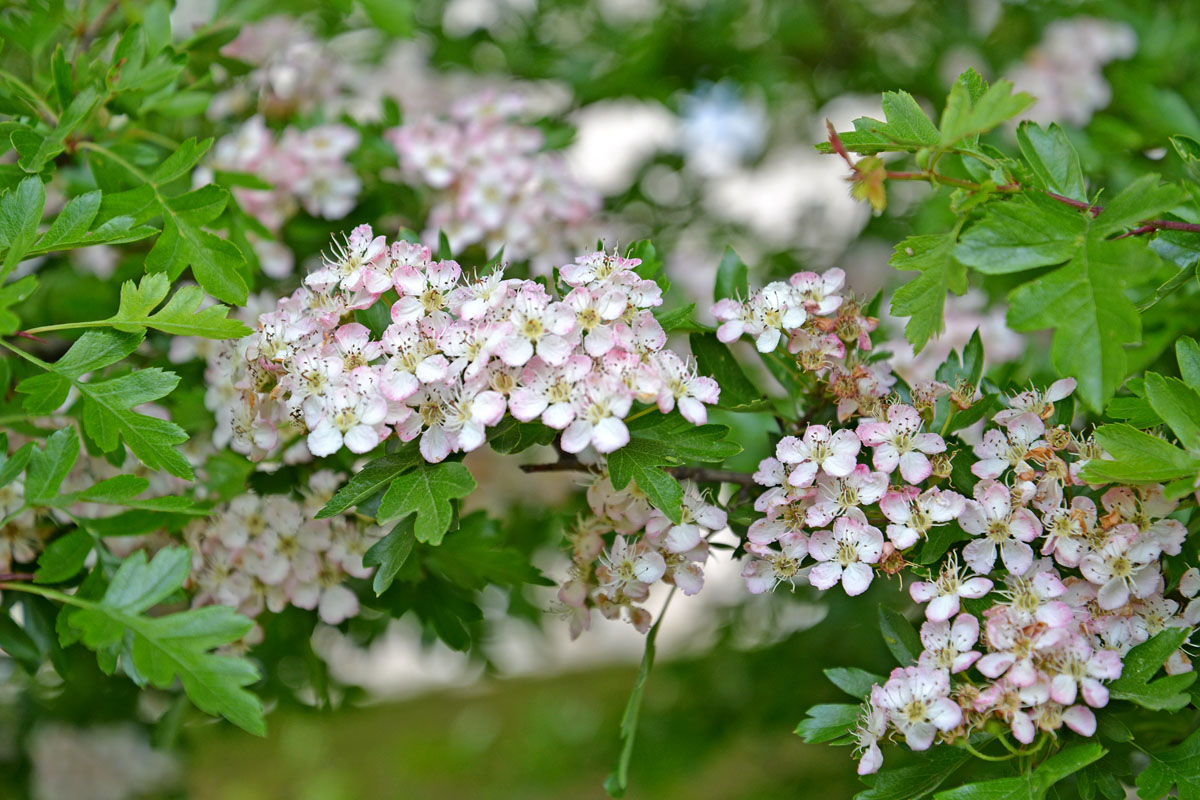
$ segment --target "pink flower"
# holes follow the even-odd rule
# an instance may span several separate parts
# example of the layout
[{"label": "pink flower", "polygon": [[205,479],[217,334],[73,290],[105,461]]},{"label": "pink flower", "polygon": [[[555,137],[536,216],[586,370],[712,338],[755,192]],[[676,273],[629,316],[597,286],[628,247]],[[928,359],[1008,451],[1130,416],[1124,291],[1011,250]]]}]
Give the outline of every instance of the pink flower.
[{"label": "pink flower", "polygon": [[981,657],[981,653],[972,649],[979,637],[979,622],[973,615],[964,613],[957,616],[952,623],[945,621],[927,621],[921,626],[920,637],[924,649],[918,661],[920,666],[933,669],[945,669],[953,673],[958,673],[970,667]]},{"label": "pink flower", "polygon": [[428,265],[424,270],[408,265],[398,266],[393,273],[393,285],[400,297],[391,307],[391,318],[395,323],[416,322],[433,313],[443,311],[447,305],[448,297],[456,286],[461,275],[461,267],[455,261],[443,261]]},{"label": "pink flower", "polygon": [[598,453],[610,453],[628,443],[630,434],[623,420],[632,405],[632,398],[617,381],[607,376],[592,375],[585,383],[576,406],[575,420],[563,431],[561,442],[562,449],[569,453],[579,453],[591,445]]},{"label": "pink flower", "polygon": [[833,268],[820,275],[813,272],[800,272],[793,275],[789,281],[796,299],[810,315],[829,315],[841,306],[843,299],[838,293],[843,288],[845,277],[844,270]]},{"label": "pink flower", "polygon": [[915,666],[894,669],[887,682],[872,693],[872,703],[883,708],[896,729],[905,736],[906,742],[911,749],[919,751],[930,748],[937,732],[950,730],[962,723],[962,711],[949,696],[950,684],[946,670]]},{"label": "pink flower", "polygon": [[819,475],[817,482],[817,492],[815,502],[807,509],[807,522],[814,527],[828,524],[832,519],[859,507],[873,504],[879,501],[885,493],[888,485],[887,476],[879,472],[871,472],[865,464],[858,464],[848,476],[841,478]]},{"label": "pink flower", "polygon": [[933,526],[945,523],[957,518],[965,506],[965,498],[952,491],[932,488],[921,493],[917,487],[908,486],[898,490],[889,491],[880,502],[880,509],[891,524],[886,529],[888,539],[900,550],[907,549],[926,536]]},{"label": "pink flower", "polygon": [[767,546],[751,544],[747,545],[747,549],[753,556],[744,566],[741,575],[745,579],[748,591],[753,594],[760,594],[774,590],[779,583],[786,582],[793,586],[808,550],[809,539],[801,533],[796,532],[783,534],[779,539],[779,550],[774,550]]},{"label": "pink flower", "polygon": [[808,425],[802,439],[792,436],[785,437],[777,444],[776,453],[778,460],[792,469],[787,481],[794,486],[807,486],[812,484],[819,469],[831,477],[842,478],[849,476],[857,465],[857,455],[862,445],[857,436],[849,430],[840,430],[831,434],[829,428],[823,425]]},{"label": "pink flower", "polygon": [[1161,550],[1156,541],[1138,535],[1136,526],[1126,523],[1115,527],[1102,547],[1084,556],[1079,564],[1080,571],[1089,582],[1099,587],[1098,601],[1101,609],[1112,610],[1122,607],[1128,601],[1131,594],[1138,598],[1148,597],[1158,589],[1161,579],[1157,563]]},{"label": "pink flower", "polygon": [[839,517],[834,523],[833,531],[819,531],[813,534],[809,543],[809,554],[820,563],[809,572],[809,583],[822,590],[829,589],[840,580],[847,595],[853,596],[863,593],[869,586],[874,576],[874,572],[870,565],[878,563],[882,554],[883,538],[880,532],[866,522],[865,518],[859,513]]},{"label": "pink flower", "polygon": [[1055,382],[1044,391],[1034,389],[1016,395],[1007,401],[1010,408],[999,412],[993,417],[997,423],[1005,424],[1023,414],[1030,412],[1041,419],[1047,419],[1053,412],[1053,403],[1070,395],[1076,387],[1075,378],[1064,378]]},{"label": "pink flower", "polygon": [[979,573],[991,572],[998,548],[1005,567],[1012,573],[1023,574],[1032,563],[1033,551],[1029,544],[1042,532],[1040,523],[1030,510],[1019,507],[1013,510],[1009,490],[1006,486],[990,481],[979,481],[974,490],[975,500],[967,501],[959,520],[962,529],[972,535],[982,537],[967,544],[963,551],[966,563]]},{"label": "pink flower", "polygon": [[976,576],[964,577],[952,553],[945,562],[936,581],[913,583],[910,587],[910,595],[915,602],[929,604],[926,608],[926,619],[933,621],[944,621],[949,619],[960,611],[960,598],[977,599],[986,595],[993,587],[993,582],[987,578]]},{"label": "pink flower", "polygon": [[552,367],[536,357],[525,366],[521,376],[521,385],[512,392],[509,403],[510,412],[518,420],[528,422],[540,416],[542,423],[556,430],[565,429],[576,417],[576,408],[573,402],[577,393],[576,386],[592,371],[593,363],[586,355],[574,355],[558,367]]},{"label": "pink flower", "polygon": [[570,308],[561,303],[553,303],[540,285],[527,283],[515,294],[507,321],[511,324],[511,332],[497,344],[496,353],[508,366],[523,366],[535,353],[551,366],[558,366],[564,363],[571,355],[575,342],[567,338],[576,327],[574,316]]},{"label": "pink flower", "polygon": [[387,404],[381,395],[370,391],[363,393],[349,387],[340,387],[333,390],[319,403],[313,403],[305,413],[311,431],[307,439],[309,449],[316,457],[331,455],[341,448],[343,444],[354,453],[365,453],[376,447],[386,434],[382,424],[387,412]]},{"label": "pink flower", "polygon": [[661,383],[658,391],[657,406],[662,413],[669,413],[677,405],[682,416],[692,424],[701,425],[707,423],[707,410],[705,406],[714,404],[719,401],[720,389],[716,381],[709,377],[697,375],[695,365],[685,361],[674,352],[668,350],[659,353],[656,364]]},{"label": "pink flower", "polygon": [[874,448],[873,463],[876,469],[887,474],[891,473],[899,466],[901,474],[908,483],[915,484],[924,481],[932,472],[932,467],[926,455],[944,452],[946,448],[944,440],[939,435],[928,433],[919,433],[922,425],[920,416],[916,410],[909,405],[891,405],[887,411],[888,422],[872,422],[859,424],[858,435],[862,442]]},{"label": "pink flower", "polygon": [[1044,422],[1034,414],[1026,413],[1008,419],[1007,434],[997,429],[990,429],[984,435],[983,442],[973,448],[975,456],[982,460],[971,466],[971,471],[980,478],[989,479],[997,478],[1007,469],[1012,467],[1020,474],[1032,471],[1026,460],[1031,450],[1047,444],[1040,438],[1045,430]]}]

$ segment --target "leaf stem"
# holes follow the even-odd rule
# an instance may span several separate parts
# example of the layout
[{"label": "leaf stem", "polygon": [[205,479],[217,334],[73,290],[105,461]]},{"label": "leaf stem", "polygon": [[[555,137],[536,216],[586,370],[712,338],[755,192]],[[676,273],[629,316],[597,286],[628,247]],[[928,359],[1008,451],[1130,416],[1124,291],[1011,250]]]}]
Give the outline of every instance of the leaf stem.
[{"label": "leaf stem", "polygon": [[963,746],[969,753],[982,760],[994,762],[1001,762],[1010,760],[1018,756],[1019,753],[1014,752],[1004,756],[993,756],[982,753],[971,745],[969,741],[963,740]]}]

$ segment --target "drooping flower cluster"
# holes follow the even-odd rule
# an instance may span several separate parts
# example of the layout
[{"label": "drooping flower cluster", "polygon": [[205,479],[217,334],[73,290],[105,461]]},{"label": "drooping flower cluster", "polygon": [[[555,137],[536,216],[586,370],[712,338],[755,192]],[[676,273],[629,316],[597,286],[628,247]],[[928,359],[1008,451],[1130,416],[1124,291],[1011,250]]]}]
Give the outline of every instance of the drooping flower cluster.
[{"label": "drooping flower cluster", "polygon": [[643,633],[649,629],[653,615],[641,605],[648,597],[652,586],[660,581],[678,588],[685,596],[699,593],[704,583],[704,565],[709,555],[708,536],[726,527],[727,513],[710,502],[689,483],[684,493],[680,523],[673,523],[632,484],[616,491],[607,473],[595,474],[586,495],[594,516],[581,519],[566,535],[572,546],[572,574],[557,593],[567,612],[573,638],[589,628],[593,608],[609,619],[623,618]]},{"label": "drooping flower cluster", "polygon": [[347,515],[315,520],[316,513],[328,502],[344,477],[326,469],[312,474],[301,501],[287,495],[260,496],[253,493],[241,494],[207,518],[194,521],[185,528],[184,536],[193,551],[193,568],[190,578],[194,607],[217,604],[229,606],[253,618],[267,609],[277,613],[289,605],[318,612],[323,622],[335,625],[359,613],[357,596],[343,584],[347,577],[367,578],[374,570],[363,566],[363,554],[385,533],[376,526],[363,526]]},{"label": "drooping flower cluster", "polygon": [[396,150],[406,179],[412,184],[428,186],[438,197],[426,221],[424,240],[433,247],[444,232],[455,252],[481,242],[490,254],[504,246],[507,258],[520,261],[530,260],[536,270],[543,273],[596,240],[593,218],[600,206],[600,196],[576,181],[560,153],[545,150],[543,134],[538,128],[518,122],[525,109],[518,95],[484,92],[456,102],[447,116],[425,115],[384,133]]},{"label": "drooping flower cluster", "polygon": [[[311,215],[327,219],[340,219],[353,210],[363,184],[345,158],[359,146],[359,133],[350,127],[340,124],[325,124],[302,130],[290,126],[277,138],[260,116],[253,116],[234,132],[222,137],[216,144],[211,158],[194,175],[197,185],[212,181],[214,171],[246,173],[270,184],[270,188],[234,187],[233,192],[241,208],[256,219],[273,234],[278,235],[286,221],[296,214],[298,205]],[[250,231],[249,236],[265,274],[276,279],[292,274],[293,258],[290,250],[274,240],[263,238]]]},{"label": "drooping flower cluster", "polygon": [[[706,405],[717,402],[719,389],[712,379],[697,375],[693,365],[665,347],[666,334],[650,310],[662,303],[660,286],[633,271],[641,262],[597,251],[561,268],[559,275],[570,290],[558,300],[539,282],[505,278],[502,267],[468,279],[455,261],[434,261],[428,247],[374,236],[369,226],[359,226],[322,268],[308,275],[304,286],[259,318],[257,335],[247,338],[245,370],[235,385],[241,396],[229,410],[234,448],[258,459],[277,445],[281,432],[304,439],[312,456],[327,456],[343,448],[365,454],[394,432],[405,442],[419,439],[420,453],[431,463],[478,448],[506,411],[522,423],[537,420],[561,433],[561,448],[568,453],[610,453],[626,444],[630,435],[624,421],[634,402],[654,403],[664,414],[677,407],[684,418],[698,425],[706,421]],[[350,315],[379,301],[384,292],[395,292],[399,299],[389,305],[391,324],[377,337]]]}]

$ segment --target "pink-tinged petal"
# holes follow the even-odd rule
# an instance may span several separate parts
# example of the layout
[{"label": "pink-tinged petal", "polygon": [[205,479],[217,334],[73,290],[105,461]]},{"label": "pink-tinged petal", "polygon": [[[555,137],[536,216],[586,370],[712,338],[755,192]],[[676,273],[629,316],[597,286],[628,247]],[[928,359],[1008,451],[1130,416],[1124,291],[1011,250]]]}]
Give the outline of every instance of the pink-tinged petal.
[{"label": "pink-tinged petal", "polygon": [[544,361],[553,366],[562,365],[568,358],[574,349],[574,344],[564,337],[552,334],[541,336],[538,342],[536,352]]},{"label": "pink-tinged petal", "polygon": [[703,588],[704,578],[703,572],[697,564],[689,563],[675,567],[672,577],[673,582],[685,596],[694,596]]},{"label": "pink-tinged petal", "polygon": [[875,447],[872,458],[872,462],[875,468],[881,472],[889,474],[895,470],[900,461],[900,454],[896,447],[887,441]]},{"label": "pink-tinged petal", "polygon": [[1088,662],[1088,672],[1091,677],[1100,679],[1115,680],[1121,676],[1123,669],[1123,665],[1120,655],[1116,651],[1108,650],[1102,650],[1094,653]]},{"label": "pink-tinged petal", "polygon": [[500,357],[503,362],[509,366],[521,366],[528,362],[534,353],[534,346],[524,337],[514,335],[506,337],[499,342],[496,349],[496,355]]},{"label": "pink-tinged petal", "polygon": [[381,437],[377,429],[368,425],[361,424],[353,426],[345,435],[344,442],[347,448],[353,453],[360,454],[368,452],[379,444]]},{"label": "pink-tinged petal", "polygon": [[837,541],[831,531],[826,530],[813,533],[809,542],[809,553],[815,560],[824,561],[829,561],[835,558],[837,554]]},{"label": "pink-tinged petal", "polygon": [[801,488],[811,486],[814,482],[817,471],[817,466],[814,462],[806,461],[799,464],[792,470],[788,476],[788,483],[795,487]]},{"label": "pink-tinged petal", "polygon": [[628,443],[630,437],[628,429],[622,420],[612,417],[607,417],[595,424],[592,436],[592,442],[596,450],[601,453],[610,453],[622,447]]},{"label": "pink-tinged petal", "polygon": [[851,451],[847,450],[843,451],[836,451],[822,462],[822,469],[829,475],[833,477],[845,477],[850,475],[857,465],[857,459],[858,447]]},{"label": "pink-tinged petal", "polygon": [[1023,711],[1019,710],[1013,713],[1013,718],[1011,722],[1011,729],[1014,737],[1020,742],[1024,744],[1031,744],[1035,738],[1036,730],[1031,718]]},{"label": "pink-tinged petal", "polygon": [[1012,513],[1009,524],[1009,532],[1017,539],[1023,542],[1032,542],[1042,531],[1042,526],[1034,514],[1027,509],[1021,508]]},{"label": "pink-tinged petal", "polygon": [[451,443],[443,428],[439,426],[435,426],[426,430],[422,436],[419,445],[419,451],[426,460],[431,463],[439,463],[445,459],[451,451],[452,447]]},{"label": "pink-tinged petal", "polygon": [[1101,608],[1105,610],[1114,610],[1124,605],[1129,600],[1129,591],[1125,582],[1119,578],[1115,578],[1104,584],[1098,592],[1097,599]]},{"label": "pink-tinged petal", "polygon": [[909,590],[910,596],[914,602],[920,603],[924,603],[936,596],[937,590],[936,584],[929,582],[916,582],[911,584]]},{"label": "pink-tinged petal", "polygon": [[957,614],[960,608],[960,602],[959,597],[955,594],[947,594],[936,597],[931,601],[926,609],[926,618],[931,621],[940,622],[948,620],[956,614]]},{"label": "pink-tinged petal", "polygon": [[910,451],[899,458],[900,471],[903,478],[911,484],[920,484],[932,474],[932,467],[927,457],[919,451]]},{"label": "pink-tinged petal", "polygon": [[466,424],[460,429],[456,435],[457,448],[463,452],[470,452],[475,450],[482,446],[486,440],[486,431],[484,425],[478,421],[471,421]]},{"label": "pink-tinged petal", "polygon": [[478,394],[473,400],[471,409],[473,418],[486,426],[493,426],[503,417],[506,407],[506,401],[503,395],[494,391],[485,391]]},{"label": "pink-tinged petal", "polygon": [[391,402],[402,402],[412,396],[420,387],[420,381],[412,374],[404,371],[392,369],[385,369],[380,380],[379,388],[385,399]]},{"label": "pink-tinged petal", "polygon": [[918,531],[912,528],[902,525],[892,524],[886,527],[886,532],[888,538],[898,550],[905,550],[914,545],[919,540],[920,536]]},{"label": "pink-tinged petal", "polygon": [[963,550],[964,561],[977,573],[986,573],[990,572],[995,562],[996,552],[995,544],[991,540],[977,539],[968,543]]},{"label": "pink-tinged petal", "polygon": [[1037,620],[1053,628],[1064,628],[1070,625],[1074,620],[1074,613],[1070,606],[1060,601],[1051,601],[1040,606],[1036,614]]},{"label": "pink-tinged petal", "polygon": [[744,323],[740,320],[731,320],[719,326],[717,330],[717,337],[719,341],[727,344],[738,340],[742,335],[744,331]]},{"label": "pink-tinged petal", "polygon": [[1015,686],[1024,688],[1032,686],[1037,682],[1038,674],[1037,670],[1034,666],[1032,660],[1028,658],[1023,658],[1015,663],[1009,670],[1007,674],[1009,679]]},{"label": "pink-tinged petal", "polygon": [[800,439],[794,436],[784,436],[777,444],[775,454],[778,460],[786,464],[793,464],[798,463],[804,460],[806,455],[807,449]]},{"label": "pink-tinged petal", "polygon": [[969,651],[955,656],[952,662],[951,673],[959,673],[969,668],[981,657],[981,653],[977,651]]},{"label": "pink-tinged petal", "polygon": [[773,589],[776,583],[776,576],[769,563],[763,560],[753,559],[745,564],[741,574],[747,585],[747,590],[752,594],[762,594]]},{"label": "pink-tinged petal", "polygon": [[556,430],[563,430],[574,420],[576,412],[573,406],[568,403],[564,402],[552,405],[546,409],[541,418],[542,422],[549,427]]},{"label": "pink-tinged petal", "polygon": [[877,744],[871,743],[863,753],[857,768],[857,774],[861,776],[876,773],[881,768],[883,761],[883,756],[881,751]]},{"label": "pink-tinged petal", "polygon": [[509,409],[513,417],[522,422],[529,422],[541,415],[547,408],[548,404],[544,394],[525,387],[519,387],[511,393],[509,401]]},{"label": "pink-tinged petal", "polygon": [[823,562],[813,567],[810,571],[808,577],[810,584],[819,589],[823,590],[827,590],[837,584],[841,577],[842,569],[839,564],[832,562]]},{"label": "pink-tinged petal", "polygon": [[989,579],[982,577],[975,577],[962,582],[958,594],[962,597],[972,599],[977,599],[986,595],[993,587],[993,582]]},{"label": "pink-tinged petal", "polygon": [[1007,518],[1011,510],[1010,494],[1008,488],[1001,484],[993,483],[984,489],[982,493],[977,495],[978,500],[986,516],[991,520]]},{"label": "pink-tinged petal", "polygon": [[396,323],[413,322],[420,319],[424,316],[424,309],[418,297],[412,296],[404,296],[391,306],[391,320]]},{"label": "pink-tinged petal", "polygon": [[449,370],[449,361],[442,355],[438,354],[424,359],[416,366],[416,377],[423,383],[436,383],[444,380]]},{"label": "pink-tinged petal", "polygon": [[591,444],[592,432],[592,425],[584,420],[576,420],[565,429],[561,438],[561,445],[564,451],[571,453],[581,452]]},{"label": "pink-tinged petal", "polygon": [[683,396],[678,401],[678,405],[681,415],[688,421],[696,425],[704,425],[707,421],[707,410],[704,404],[692,397],[688,396]]},{"label": "pink-tinged petal", "polygon": [[959,524],[965,532],[976,536],[986,533],[990,524],[980,503],[972,500],[966,502],[963,510],[958,519]]},{"label": "pink-tinged petal", "polygon": [[315,457],[323,457],[331,455],[341,448],[343,441],[343,437],[340,431],[333,424],[322,423],[307,436],[307,444],[310,451]]},{"label": "pink-tinged petal", "polygon": [[1032,549],[1028,544],[1009,540],[1002,542],[1000,548],[1002,561],[1007,569],[1015,575],[1023,575],[1032,564],[1034,554]]},{"label": "pink-tinged petal", "polygon": [[910,507],[911,492],[889,491],[881,500],[879,504],[880,510],[889,521],[902,524],[909,522],[912,516],[912,511]]},{"label": "pink-tinged petal", "polygon": [[762,353],[770,353],[777,349],[781,337],[781,333],[778,329],[772,328],[768,328],[757,336],[755,343],[758,351]]},{"label": "pink-tinged petal", "polygon": [[1047,389],[1044,395],[1045,399],[1051,402],[1055,402],[1064,398],[1071,394],[1076,387],[1076,380],[1073,378],[1065,378],[1054,382]]},{"label": "pink-tinged petal", "polygon": [[930,709],[931,722],[941,731],[946,731],[954,728],[963,722],[961,709],[954,701],[947,697],[943,697],[935,700]]},{"label": "pink-tinged petal", "polygon": [[980,672],[987,677],[993,679],[998,678],[1006,672],[1015,662],[1015,656],[1011,653],[1003,652],[987,654],[977,662],[977,667]]},{"label": "pink-tinged petal", "polygon": [[1107,688],[1098,681],[1092,678],[1084,678],[1080,683],[1081,693],[1085,702],[1090,706],[1096,708],[1100,708],[1106,706],[1109,700],[1109,692]]},{"label": "pink-tinged petal", "polygon": [[634,564],[634,575],[640,581],[648,584],[653,583],[661,579],[665,573],[666,568],[665,561],[662,555],[655,551],[649,551],[638,558]]},{"label": "pink-tinged petal", "polygon": [[932,723],[915,723],[906,731],[905,740],[907,745],[914,751],[922,751],[928,749],[932,744],[937,729]]},{"label": "pink-tinged petal", "polygon": [[1065,706],[1073,704],[1076,698],[1078,688],[1075,680],[1071,675],[1065,674],[1058,674],[1051,681],[1050,696],[1055,702]]},{"label": "pink-tinged petal", "polygon": [[955,618],[950,631],[951,641],[957,650],[964,651],[975,644],[979,636],[979,624],[977,618],[970,614],[960,614]]},{"label": "pink-tinged petal", "polygon": [[940,435],[932,433],[921,433],[914,436],[914,444],[916,448],[925,453],[932,454],[945,452],[946,448],[945,442]]},{"label": "pink-tinged petal", "polygon": [[702,537],[699,527],[693,524],[681,524],[670,527],[664,542],[667,549],[674,553],[683,553],[691,550],[701,543]]},{"label": "pink-tinged petal", "polygon": [[994,479],[1000,476],[1009,466],[1007,461],[997,458],[987,458],[979,461],[971,466],[971,472],[978,477],[982,479]]},{"label": "pink-tinged petal", "polygon": [[861,423],[856,430],[856,434],[862,443],[871,446],[877,446],[883,444],[891,432],[891,427],[888,423],[872,422],[870,423]]},{"label": "pink-tinged petal", "polygon": [[856,596],[865,592],[870,585],[874,576],[873,570],[864,563],[854,562],[845,567],[842,577],[842,584],[847,596]]},{"label": "pink-tinged petal", "polygon": [[1076,705],[1064,710],[1062,715],[1063,721],[1070,729],[1081,736],[1090,737],[1095,734],[1097,727],[1097,721],[1093,712],[1085,706]]}]

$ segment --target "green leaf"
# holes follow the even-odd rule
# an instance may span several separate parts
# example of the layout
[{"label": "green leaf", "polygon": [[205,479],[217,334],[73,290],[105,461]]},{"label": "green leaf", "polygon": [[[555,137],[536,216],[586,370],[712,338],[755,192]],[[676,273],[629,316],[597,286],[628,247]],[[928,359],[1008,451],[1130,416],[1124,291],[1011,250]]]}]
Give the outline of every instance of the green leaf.
[{"label": "green leaf", "polygon": [[25,670],[32,676],[39,668],[43,660],[42,654],[32,637],[10,617],[7,607],[0,612],[0,651],[5,653],[20,663]]},{"label": "green leaf", "polygon": [[166,547],[148,563],[144,551],[138,551],[124,561],[98,603],[75,596],[71,603],[81,607],[68,615],[68,625],[80,632],[83,643],[97,652],[117,648],[130,676],[163,689],[170,688],[178,678],[189,698],[203,711],[220,715],[253,734],[266,734],[261,702],[244,687],[258,680],[258,670],[245,658],[215,654],[208,651],[240,639],[253,628],[253,622],[225,606],[211,606],[152,618],[142,613],[179,591],[187,575],[192,556],[186,547]]},{"label": "green leaf", "polygon": [[1096,441],[1112,456],[1114,460],[1092,459],[1086,464],[1081,474],[1085,480],[1095,483],[1124,482],[1154,482],[1167,481],[1194,474],[1200,469],[1200,460],[1165,441],[1126,424],[1103,425],[1095,431]]},{"label": "green leaf", "polygon": [[91,112],[101,98],[93,87],[88,87],[77,94],[60,116],[55,129],[41,140],[35,150],[29,151],[23,149],[18,165],[27,172],[34,173],[41,172],[49,161],[64,151],[66,140]]},{"label": "green leaf", "polygon": [[1187,336],[1183,336],[1176,341],[1175,350],[1182,378],[1189,387],[1200,392],[1200,346],[1194,338]]},{"label": "green leaf", "polygon": [[47,439],[44,449],[34,449],[31,454],[26,476],[24,493],[26,502],[32,504],[40,504],[55,497],[63,481],[77,460],[80,449],[80,443],[74,428],[65,428],[55,432]]},{"label": "green leaf", "polygon": [[839,688],[856,699],[863,700],[867,699],[874,685],[883,683],[885,679],[881,676],[856,668],[839,668],[824,669],[825,676]]},{"label": "green leaf", "polygon": [[894,315],[911,317],[905,327],[905,336],[918,353],[930,339],[939,336],[944,328],[943,311],[948,291],[961,295],[967,290],[966,268],[956,257],[955,253],[958,231],[957,227],[951,233],[931,235],[911,236],[897,244],[889,263],[895,269],[905,271],[913,270],[921,272],[919,276],[897,289],[891,301],[891,311]]},{"label": "green leaf", "polygon": [[391,483],[394,479],[423,461],[417,449],[416,442],[412,442],[397,452],[374,460],[367,464],[336,492],[329,502],[315,515],[316,519],[328,518],[341,513],[352,506],[361,504],[369,500]]},{"label": "green leaf", "polygon": [[380,504],[377,517],[381,523],[416,513],[414,530],[417,541],[438,545],[450,526],[454,511],[452,501],[469,495],[476,487],[476,482],[467,468],[461,462],[444,462],[430,465],[422,461],[412,470],[393,479]]},{"label": "green leaf", "polygon": [[1058,123],[1053,123],[1045,130],[1033,121],[1024,121],[1017,127],[1017,139],[1021,152],[1039,181],[1042,188],[1078,201],[1087,202],[1086,189],[1078,155]]},{"label": "green leaf", "polygon": [[912,754],[919,759],[918,763],[903,767],[882,770],[873,776],[864,776],[863,780],[870,783],[870,788],[855,795],[854,800],[918,800],[932,793],[972,756],[964,749],[945,745],[934,747],[927,751]]},{"label": "green leaf", "polygon": [[1188,705],[1191,696],[1184,691],[1196,680],[1196,674],[1192,672],[1152,680],[1168,658],[1186,642],[1190,631],[1186,629],[1169,628],[1131,649],[1123,660],[1122,676],[1108,685],[1111,697],[1130,701],[1154,711],[1176,711]]},{"label": "green leaf", "polygon": [[1157,414],[1167,423],[1178,438],[1183,447],[1194,452],[1200,452],[1200,395],[1181,380],[1148,372],[1145,377],[1146,398]]},{"label": "green leaf", "polygon": [[1075,255],[1086,238],[1086,219],[1080,212],[1048,199],[1034,195],[1020,195],[1009,200],[990,204],[981,220],[971,226],[963,233],[955,255],[962,263],[984,274],[1004,274],[1063,263]]},{"label": "green leaf", "polygon": [[455,534],[436,548],[423,548],[422,567],[443,577],[455,586],[477,591],[490,584],[508,587],[517,587],[527,583],[545,586],[553,586],[530,561],[527,554],[513,547],[505,546],[495,523],[482,511],[476,511],[462,518]]},{"label": "green leaf", "polygon": [[488,441],[492,449],[497,453],[508,454],[523,452],[531,447],[549,445],[556,435],[557,431],[537,422],[523,423],[506,414],[499,423],[488,430]]},{"label": "green leaf", "polygon": [[740,446],[724,440],[728,427],[717,425],[692,426],[681,418],[666,417],[651,427],[632,430],[629,443],[608,456],[609,473],[614,488],[621,491],[632,479],[647,496],[651,503],[676,524],[682,520],[682,486],[661,467],[680,466],[687,461],[718,461],[740,453]]},{"label": "green leaf", "polygon": [[727,346],[711,333],[692,333],[689,338],[692,353],[696,360],[699,374],[713,377],[720,387],[719,408],[736,408],[751,405],[763,400],[763,394],[748,378],[737,360]]},{"label": "green leaf", "polygon": [[365,567],[378,566],[374,576],[372,587],[378,597],[391,586],[396,575],[406,562],[413,550],[416,542],[414,535],[414,518],[406,518],[394,526],[388,534],[369,548],[362,558]]},{"label": "green leaf", "polygon": [[1165,796],[1175,787],[1179,800],[1200,800],[1200,730],[1196,730],[1177,746],[1160,753],[1149,753],[1150,763],[1137,777],[1136,782],[1139,797],[1143,800],[1156,800]]},{"label": "green leaf", "polygon": [[91,191],[71,199],[55,218],[47,231],[37,240],[36,247],[39,251],[48,252],[60,243],[74,241],[86,235],[101,205],[101,191]]},{"label": "green leaf", "polygon": [[895,142],[927,146],[936,145],[939,141],[939,133],[937,128],[912,96],[903,90],[894,92],[884,92],[882,98],[882,106],[887,124],[876,129]]},{"label": "green leaf", "polygon": [[245,258],[234,244],[196,226],[181,216],[166,216],[164,220],[163,232],[145,259],[147,272],[164,272],[175,278],[189,265],[197,281],[207,293],[224,302],[236,305],[244,304],[248,296],[248,287],[240,272],[245,264]]},{"label": "green leaf", "polygon": [[818,704],[808,709],[806,718],[800,722],[795,731],[805,742],[811,744],[829,742],[845,737],[855,729],[861,709],[858,705],[848,704]]},{"label": "green leaf", "polygon": [[961,78],[951,89],[941,120],[939,147],[950,148],[967,138],[989,131],[1019,114],[1034,102],[1034,98],[1025,92],[1013,94],[1013,84],[1006,80],[1000,80],[987,87],[981,96],[973,98],[969,82]]},{"label": "green leaf", "polygon": [[56,539],[48,545],[38,558],[38,568],[33,579],[38,583],[57,583],[73,577],[83,569],[84,563],[94,546],[94,540],[85,530],[77,528],[69,533]]},{"label": "green leaf", "polygon": [[21,303],[31,295],[38,287],[38,281],[36,275],[27,275],[0,288],[0,335],[9,335],[16,332],[21,324],[21,319],[9,309],[13,306]]},{"label": "green leaf", "polygon": [[0,271],[1,283],[25,256],[37,237],[37,228],[42,216],[45,202],[45,188],[39,176],[31,176],[21,181],[17,186],[0,197],[0,247],[7,250]]},{"label": "green leaf", "polygon": [[251,330],[237,320],[227,318],[228,306],[214,305],[199,311],[205,292],[197,286],[182,287],[157,313],[150,313],[166,297],[170,284],[166,274],[156,273],[143,276],[139,284],[127,281],[122,285],[120,305],[117,314],[105,321],[122,331],[137,331],[148,327],[178,336],[197,336],[216,339],[240,338],[249,334]]},{"label": "green leaf", "polygon": [[748,269],[746,265],[732,247],[727,246],[718,267],[714,285],[714,301],[730,298],[740,298],[744,300],[749,295],[748,282]]},{"label": "green leaf", "polygon": [[1023,775],[968,784],[938,793],[935,800],[1042,800],[1055,784],[1103,757],[1107,751],[1099,744],[1093,742],[1064,749],[1047,760],[1031,772]]},{"label": "green leaf", "polygon": [[878,623],[885,643],[891,653],[903,667],[915,663],[923,648],[918,633],[910,622],[899,612],[887,606],[880,604],[878,608]]}]

